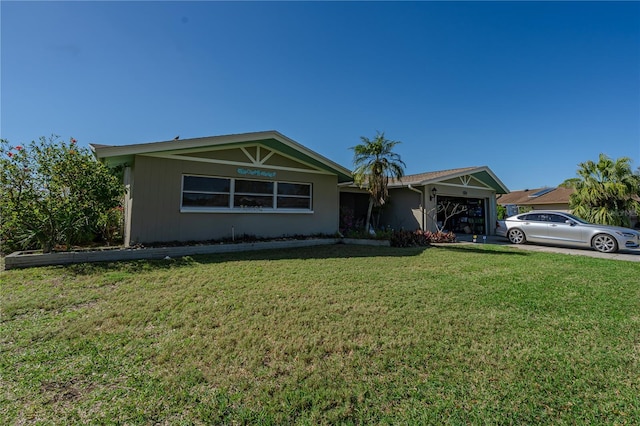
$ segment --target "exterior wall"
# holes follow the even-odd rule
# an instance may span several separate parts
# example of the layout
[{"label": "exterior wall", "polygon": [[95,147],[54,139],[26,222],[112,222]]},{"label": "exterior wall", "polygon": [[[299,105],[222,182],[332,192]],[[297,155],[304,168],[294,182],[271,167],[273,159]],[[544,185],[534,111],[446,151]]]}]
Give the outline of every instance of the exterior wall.
[{"label": "exterior wall", "polygon": [[131,224],[131,215],[133,203],[132,193],[133,185],[133,177],[132,168],[128,165],[124,170],[123,182],[125,187],[124,206],[124,242],[125,246],[130,246]]},{"label": "exterior wall", "polygon": [[[436,222],[436,205],[438,198],[443,196],[481,199],[485,200],[485,217],[487,228],[487,233],[492,236],[495,232],[495,225],[497,218],[497,211],[496,196],[493,190],[471,187],[465,187],[436,184],[414,188],[425,193],[423,200],[425,204],[424,218],[424,227],[428,230],[433,232],[437,231]],[[390,188],[390,203],[385,209],[383,218],[384,224],[396,229],[414,230],[422,228],[423,218],[422,220],[423,211],[420,205],[421,201],[420,194],[407,188]],[[437,190],[437,197],[430,201],[431,190],[435,186]]]},{"label": "exterior wall", "polygon": [[402,229],[411,231],[421,229],[423,222],[421,200],[421,194],[406,188],[393,188],[389,190],[390,201],[384,209],[383,220],[384,224],[396,230]]},{"label": "exterior wall", "polygon": [[496,226],[498,218],[497,206],[496,195],[493,191],[489,196],[487,202],[487,211],[488,229],[487,233],[490,235],[495,235],[496,231]]},{"label": "exterior wall", "polygon": [[568,204],[563,203],[559,203],[557,204],[543,204],[535,205],[537,204],[524,205],[521,207],[529,207],[534,210],[553,210],[557,211],[570,212],[571,210],[568,205]]},{"label": "exterior wall", "polygon": [[[252,211],[238,213],[234,212],[208,212],[180,213],[182,180],[182,174],[196,174],[225,177],[248,178],[237,173],[237,166],[175,160],[136,155],[134,165],[135,183],[130,194],[133,200],[131,207],[129,243],[143,243],[177,241],[198,241],[213,240],[231,237],[232,233],[238,237],[244,234],[267,238],[291,235],[334,234],[338,229],[339,197],[337,183],[337,176],[320,174],[276,170],[277,176],[272,180],[307,183],[312,183],[313,199],[313,212],[295,213],[281,213]],[[268,172],[267,167],[259,167]]]}]

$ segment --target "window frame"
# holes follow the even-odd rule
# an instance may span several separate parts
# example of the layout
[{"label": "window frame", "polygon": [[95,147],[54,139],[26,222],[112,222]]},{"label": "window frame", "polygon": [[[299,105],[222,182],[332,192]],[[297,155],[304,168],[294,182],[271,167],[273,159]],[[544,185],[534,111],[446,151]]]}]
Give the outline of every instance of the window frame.
[{"label": "window frame", "polygon": [[[231,200],[231,195],[233,192],[233,186],[234,182],[230,178],[215,176],[207,176],[187,174],[183,174],[182,177],[181,182],[180,205],[181,209],[199,209],[197,210],[206,209],[222,209],[230,207],[232,199]],[[205,178],[227,180],[229,185],[229,192],[223,191],[214,191],[192,190],[185,190],[185,181],[187,177]],[[185,192],[191,194],[223,195],[228,196],[228,200],[227,207],[217,206],[184,206],[184,196]]]},{"label": "window frame", "polygon": [[[313,211],[313,185],[309,183],[291,182],[285,181],[279,181],[275,182],[274,195],[274,206],[276,209],[287,210]],[[309,195],[286,194],[282,194],[279,192],[281,184],[308,186],[309,190]],[[295,199],[299,200],[303,199],[308,200],[308,208],[295,208],[279,207],[279,202],[281,198],[286,199]]]},{"label": "window frame", "polygon": [[[310,214],[314,213],[313,206],[313,201],[314,197],[313,186],[311,182],[278,181],[254,179],[248,179],[244,177],[216,176],[187,173],[182,173],[181,178],[180,207],[180,213],[254,213],[297,214]],[[228,194],[229,198],[229,205],[225,207],[219,206],[184,206],[185,182],[185,177],[193,177],[229,180],[229,192],[224,194]],[[269,194],[240,193],[236,193],[235,186],[237,180],[253,182],[263,182],[273,184],[272,193],[270,194],[272,198],[272,207],[240,207],[235,205],[235,199],[237,195],[253,195],[262,197],[269,196]],[[308,186],[309,190],[309,195],[299,195],[279,194],[278,188],[279,184],[288,184]],[[309,208],[278,207],[278,202],[280,197],[285,198],[308,199]],[[197,191],[187,190],[187,193],[198,194],[223,194],[219,192]]]}]

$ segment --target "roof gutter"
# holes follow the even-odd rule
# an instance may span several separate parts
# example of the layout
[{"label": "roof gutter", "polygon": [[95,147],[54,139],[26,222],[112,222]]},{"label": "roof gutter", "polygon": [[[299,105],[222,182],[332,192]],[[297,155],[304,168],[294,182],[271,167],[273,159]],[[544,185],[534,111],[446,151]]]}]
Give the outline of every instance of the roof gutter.
[{"label": "roof gutter", "polygon": [[410,184],[407,185],[408,189],[421,195],[420,203],[421,215],[421,230],[425,232],[425,219],[426,213],[424,203],[424,192],[419,190],[415,188]]}]

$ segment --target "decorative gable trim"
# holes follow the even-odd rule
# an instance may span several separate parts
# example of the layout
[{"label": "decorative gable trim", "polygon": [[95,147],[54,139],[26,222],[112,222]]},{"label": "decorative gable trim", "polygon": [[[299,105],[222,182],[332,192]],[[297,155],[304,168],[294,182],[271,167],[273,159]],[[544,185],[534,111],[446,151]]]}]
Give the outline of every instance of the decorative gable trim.
[{"label": "decorative gable trim", "polygon": [[[333,174],[328,171],[281,152],[259,144],[247,144],[233,147],[218,147],[214,149],[191,148],[193,149],[148,153],[139,155],[148,157],[197,162],[246,167],[259,167],[285,171],[329,175]],[[197,153],[224,152],[236,151],[239,157],[245,156],[246,161],[238,161],[212,157],[196,156]],[[300,166],[286,166],[270,163],[269,160],[275,160],[280,157],[295,163]]]},{"label": "decorative gable trim", "polygon": [[[313,173],[337,176],[340,183],[352,181],[351,171],[275,131],[260,132],[200,138],[117,146],[110,146],[90,144],[95,156],[110,165],[132,164],[136,155],[192,161],[258,167],[297,171],[305,173]],[[197,152],[214,152],[218,150],[238,149],[241,153],[244,147],[243,158],[228,158],[220,160],[213,157],[193,155]],[[276,159],[284,158],[301,166],[272,163]],[[256,147],[256,152],[251,151],[251,147]]]},{"label": "decorative gable trim", "polygon": [[481,181],[472,175],[464,175],[453,179],[436,182],[440,186],[445,186],[463,188],[469,189],[496,190],[489,185]]}]

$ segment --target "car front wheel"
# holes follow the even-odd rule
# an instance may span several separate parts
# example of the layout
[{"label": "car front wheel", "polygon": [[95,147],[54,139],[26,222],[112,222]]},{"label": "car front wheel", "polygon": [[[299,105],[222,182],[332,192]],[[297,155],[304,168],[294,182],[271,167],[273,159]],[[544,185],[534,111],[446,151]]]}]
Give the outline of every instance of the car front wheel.
[{"label": "car front wheel", "polygon": [[592,247],[596,250],[600,252],[607,253],[613,253],[617,251],[618,247],[616,240],[612,236],[605,234],[598,234],[593,238],[592,243]]},{"label": "car front wheel", "polygon": [[524,233],[522,230],[518,229],[511,229],[508,233],[508,238],[511,243],[516,244],[521,244],[527,241]]}]

